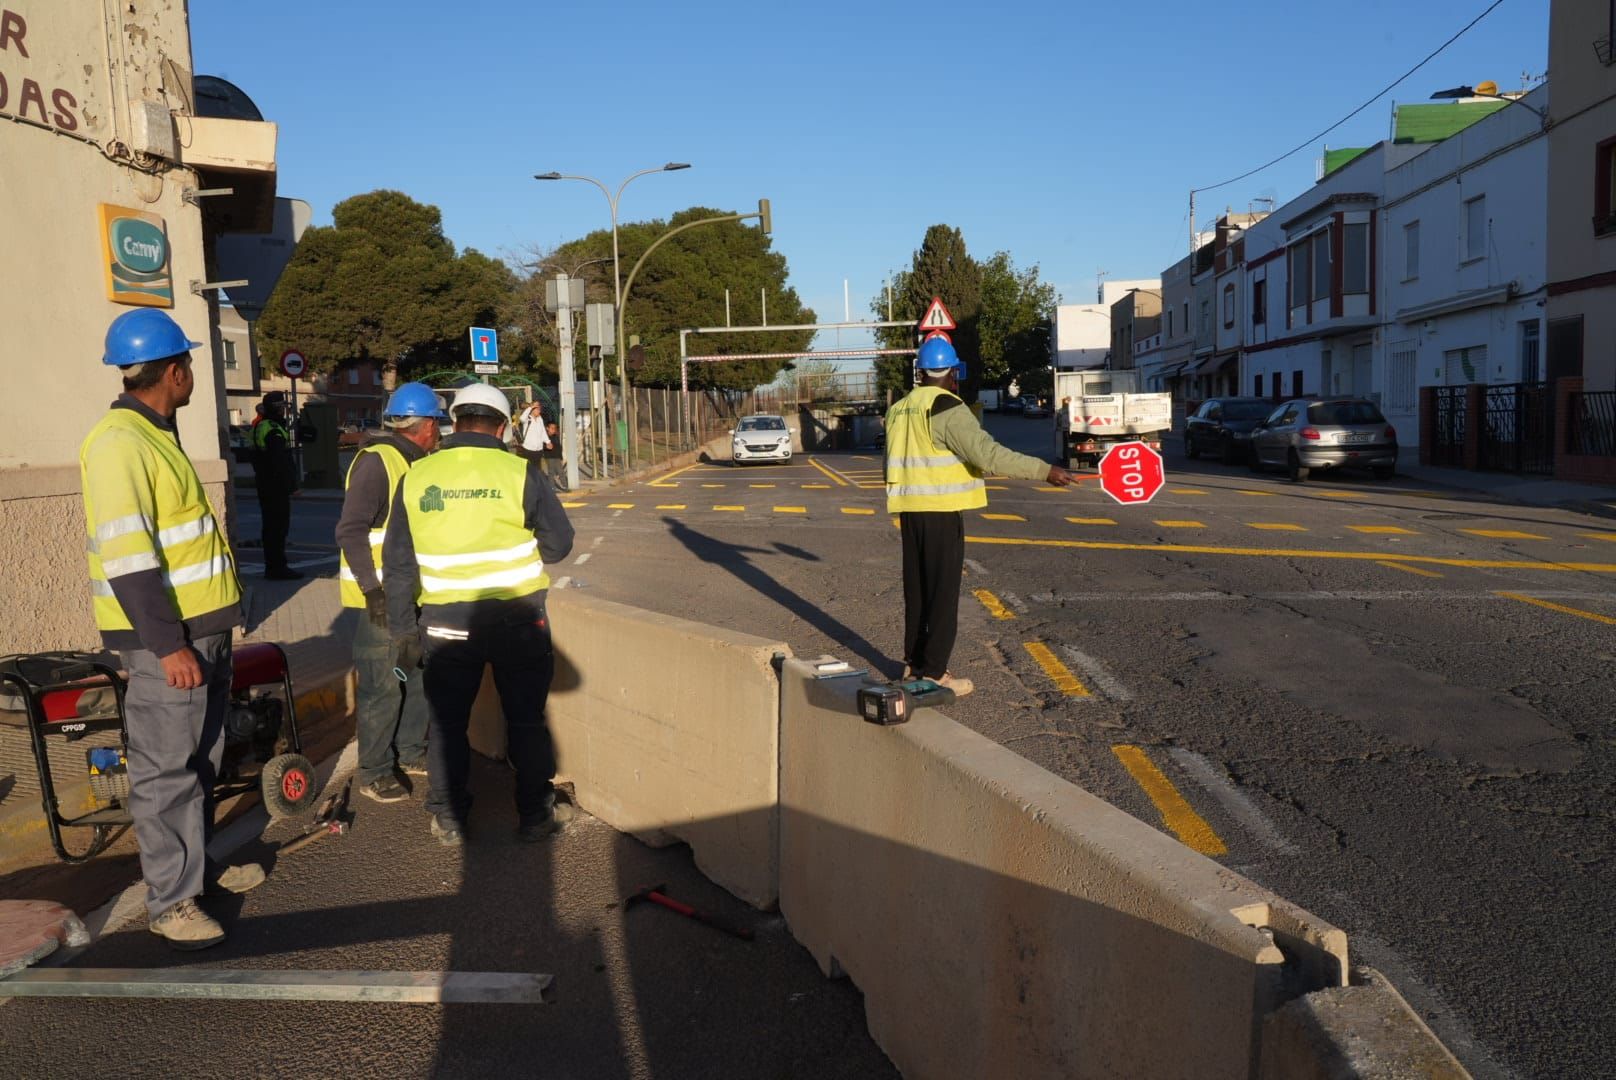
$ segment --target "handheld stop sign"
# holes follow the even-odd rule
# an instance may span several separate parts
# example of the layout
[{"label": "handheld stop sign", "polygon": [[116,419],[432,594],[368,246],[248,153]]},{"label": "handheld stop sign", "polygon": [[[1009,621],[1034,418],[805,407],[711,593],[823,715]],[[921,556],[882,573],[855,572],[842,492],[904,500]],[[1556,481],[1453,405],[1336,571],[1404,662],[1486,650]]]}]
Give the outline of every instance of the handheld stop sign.
[{"label": "handheld stop sign", "polygon": [[1102,490],[1119,504],[1130,505],[1149,503],[1165,484],[1165,470],[1161,454],[1144,442],[1133,441],[1113,445],[1100,461],[1098,468]]}]

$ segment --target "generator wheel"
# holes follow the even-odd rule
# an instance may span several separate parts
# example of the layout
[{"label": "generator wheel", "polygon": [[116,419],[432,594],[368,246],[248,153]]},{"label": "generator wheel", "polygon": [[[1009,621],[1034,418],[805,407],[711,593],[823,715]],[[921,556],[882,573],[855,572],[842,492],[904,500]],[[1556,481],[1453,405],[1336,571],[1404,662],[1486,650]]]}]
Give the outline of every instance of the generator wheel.
[{"label": "generator wheel", "polygon": [[260,787],[266,809],[272,819],[294,817],[312,809],[319,793],[317,777],[312,763],[302,754],[288,753],[274,757],[263,765],[260,777]]}]

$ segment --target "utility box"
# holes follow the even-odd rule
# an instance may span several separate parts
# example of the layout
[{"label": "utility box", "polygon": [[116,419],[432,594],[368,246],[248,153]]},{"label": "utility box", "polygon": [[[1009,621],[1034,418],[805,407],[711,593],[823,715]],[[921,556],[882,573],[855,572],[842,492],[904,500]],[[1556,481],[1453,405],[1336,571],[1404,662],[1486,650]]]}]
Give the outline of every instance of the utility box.
[{"label": "utility box", "polygon": [[303,486],[307,488],[328,489],[343,488],[344,478],[339,462],[338,445],[340,436],[337,407],[327,402],[310,402],[300,407],[299,429],[313,436],[302,441],[300,452],[304,477]]},{"label": "utility box", "polygon": [[[557,276],[546,280],[546,311],[551,314],[557,313],[563,305],[561,300],[565,299],[565,307],[575,310],[585,307],[585,283],[583,279],[569,278],[559,274]],[[565,283],[565,298],[562,294],[562,283]]]}]

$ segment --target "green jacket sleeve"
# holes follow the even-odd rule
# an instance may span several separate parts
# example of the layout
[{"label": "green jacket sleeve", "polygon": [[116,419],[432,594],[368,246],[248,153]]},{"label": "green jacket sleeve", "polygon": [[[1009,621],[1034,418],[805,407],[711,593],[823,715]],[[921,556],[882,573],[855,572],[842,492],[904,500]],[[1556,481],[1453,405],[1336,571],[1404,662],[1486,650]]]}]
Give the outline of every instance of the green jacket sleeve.
[{"label": "green jacket sleeve", "polygon": [[1024,479],[1047,479],[1050,467],[1045,461],[1010,450],[998,443],[984,431],[969,407],[956,407],[931,415],[931,430],[933,440],[985,474],[1001,474],[1008,477]]}]

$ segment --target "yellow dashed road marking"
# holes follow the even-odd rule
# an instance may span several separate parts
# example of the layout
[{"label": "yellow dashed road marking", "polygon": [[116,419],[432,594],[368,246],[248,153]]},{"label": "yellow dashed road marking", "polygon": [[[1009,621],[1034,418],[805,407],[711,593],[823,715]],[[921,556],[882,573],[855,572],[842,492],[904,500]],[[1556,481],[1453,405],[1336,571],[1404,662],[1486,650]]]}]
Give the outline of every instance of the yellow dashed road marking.
[{"label": "yellow dashed road marking", "polygon": [[972,593],[995,618],[1001,620],[1010,620],[1015,618],[1014,613],[1010,610],[990,591],[986,589],[975,589]]},{"label": "yellow dashed road marking", "polygon": [[1164,528],[1205,528],[1206,526],[1202,522],[1190,520],[1156,520],[1155,524]]},{"label": "yellow dashed road marking", "polygon": [[666,483],[672,478],[697,467],[693,464],[673,471],[666,474],[656,480],[651,482],[649,486],[656,487],[672,487],[678,485]]},{"label": "yellow dashed road marking", "polygon": [[684,510],[687,508],[686,504],[658,504],[655,509],[662,510]]},{"label": "yellow dashed road marking", "polygon": [[722,488],[726,486],[724,483],[704,483],[700,486],[710,489],[717,488]]},{"label": "yellow dashed road marking", "polygon": [[1238,494],[1254,497],[1276,497],[1276,493],[1272,492],[1255,490],[1238,490]]},{"label": "yellow dashed road marking", "polygon": [[1167,828],[1187,846],[1205,855],[1222,855],[1228,852],[1227,846],[1207,822],[1196,813],[1172,783],[1139,747],[1130,745],[1116,745],[1111,748],[1124,767],[1154,803]]},{"label": "yellow dashed road marking", "polygon": [[1324,497],[1331,498],[1339,498],[1348,499],[1363,498],[1367,497],[1365,493],[1342,491],[1324,491],[1319,493]]},{"label": "yellow dashed road marking", "polygon": [[1024,647],[1063,695],[1078,697],[1091,697],[1090,692],[1083,684],[1051,651],[1044,643],[1036,641],[1024,642]]},{"label": "yellow dashed road marking", "polygon": [[1006,485],[985,485],[985,490],[992,491],[1006,491],[1010,490]]},{"label": "yellow dashed road marking", "polygon": [[751,483],[748,487],[760,489],[774,489],[777,485],[773,483]]},{"label": "yellow dashed road marking", "polygon": [[832,479],[837,486],[848,486],[848,480],[836,471],[822,464],[815,457],[808,457],[809,463],[829,478]]},{"label": "yellow dashed road marking", "polygon": [[1067,517],[1065,520],[1071,523],[1081,525],[1096,525],[1113,526],[1117,524],[1114,519],[1106,518],[1091,518]]},{"label": "yellow dashed road marking", "polygon": [[1445,576],[1437,572],[1392,561],[1377,560],[1377,565],[1428,578],[1440,578]]},{"label": "yellow dashed road marking", "polygon": [[984,520],[995,521],[1024,522],[1028,519],[1020,515],[995,513],[983,513],[980,515]]},{"label": "yellow dashed road marking", "polygon": [[1069,490],[1066,487],[1046,486],[1033,489],[1036,491],[1046,493],[1065,492]]},{"label": "yellow dashed road marking", "polygon": [[568,501],[561,504],[564,509],[582,508],[588,505],[587,503],[579,501]]},{"label": "yellow dashed road marking", "polygon": [[1419,535],[1416,531],[1401,527],[1385,525],[1375,526],[1346,526],[1350,531],[1366,534],[1411,535]]},{"label": "yellow dashed road marking", "polygon": [[1544,540],[1549,540],[1546,536],[1514,530],[1461,529],[1460,531],[1472,535],[1495,539]]},{"label": "yellow dashed road marking", "polygon": [[824,490],[828,490],[832,488],[832,485],[827,484],[809,483],[800,485],[803,489]]},{"label": "yellow dashed road marking", "polygon": [[607,508],[621,510],[632,509],[637,504],[631,503],[613,503],[608,504]]},{"label": "yellow dashed road marking", "polygon": [[713,510],[723,512],[744,512],[746,508],[744,505],[714,505]]},{"label": "yellow dashed road marking", "polygon": [[844,514],[855,515],[873,515],[877,512],[872,508],[849,507],[842,507],[840,511]]},{"label": "yellow dashed road marking", "polygon": [[1176,495],[1205,495],[1209,493],[1205,490],[1190,488],[1177,488],[1170,489],[1170,493]]},{"label": "yellow dashed road marking", "polygon": [[1479,569],[1501,569],[1561,572],[1616,573],[1616,563],[1467,559],[1445,557],[1310,549],[1276,549],[1225,547],[1179,544],[1151,544],[1034,538],[977,536],[966,535],[967,543],[1162,553],[1166,552],[1254,557],[1381,561]]},{"label": "yellow dashed road marking", "polygon": [[1609,542],[1616,542],[1616,533],[1581,533],[1580,535],[1586,538]]},{"label": "yellow dashed road marking", "polygon": [[1512,592],[1498,592],[1497,595],[1562,613],[1609,625],[1616,625],[1616,619],[1606,616]]},{"label": "yellow dashed road marking", "polygon": [[776,513],[807,514],[807,508],[802,506],[775,506],[772,510]]},{"label": "yellow dashed road marking", "polygon": [[1247,526],[1258,530],[1275,531],[1308,531],[1306,527],[1294,524],[1283,523],[1251,522]]}]

